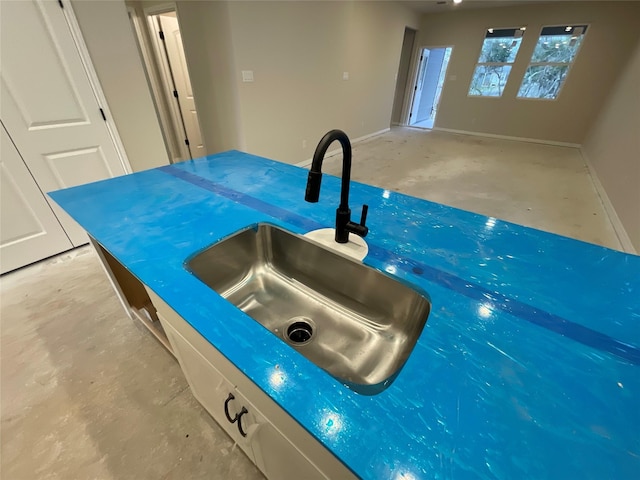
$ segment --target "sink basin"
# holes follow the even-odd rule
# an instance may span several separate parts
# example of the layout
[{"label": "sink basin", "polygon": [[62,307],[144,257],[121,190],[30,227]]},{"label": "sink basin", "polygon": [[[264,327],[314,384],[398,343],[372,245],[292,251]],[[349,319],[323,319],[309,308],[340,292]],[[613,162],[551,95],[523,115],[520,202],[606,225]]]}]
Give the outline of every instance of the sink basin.
[{"label": "sink basin", "polygon": [[302,237],[269,224],[258,224],[224,239],[189,259],[186,266],[195,276],[303,355],[358,393],[375,394],[385,389],[394,379],[409,356],[426,322],[430,309],[430,303],[427,296],[370,267],[333,252]]}]

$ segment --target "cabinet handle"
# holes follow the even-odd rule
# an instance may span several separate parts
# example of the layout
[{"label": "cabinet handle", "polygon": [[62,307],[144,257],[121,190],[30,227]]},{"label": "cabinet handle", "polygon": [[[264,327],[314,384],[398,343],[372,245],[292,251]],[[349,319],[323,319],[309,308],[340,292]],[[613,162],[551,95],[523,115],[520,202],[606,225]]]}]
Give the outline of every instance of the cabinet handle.
[{"label": "cabinet handle", "polygon": [[229,415],[228,405],[231,400],[235,399],[235,396],[230,392],[227,398],[224,403],[224,412],[227,419],[230,423],[238,422],[238,429],[240,433],[244,438],[248,435],[244,431],[241,424],[241,417],[249,411],[243,406],[240,412],[235,414],[233,418]]},{"label": "cabinet handle", "polygon": [[231,418],[230,413],[229,415],[228,405],[231,400],[235,399],[235,396],[231,393],[230,392],[227,398],[224,403],[224,412],[227,419],[230,423],[235,423],[238,417],[237,413],[234,418]]},{"label": "cabinet handle", "polygon": [[248,410],[243,406],[240,412],[237,416],[238,429],[240,433],[243,437],[246,437],[247,435],[243,429],[241,421],[242,416],[247,413],[248,413]]}]

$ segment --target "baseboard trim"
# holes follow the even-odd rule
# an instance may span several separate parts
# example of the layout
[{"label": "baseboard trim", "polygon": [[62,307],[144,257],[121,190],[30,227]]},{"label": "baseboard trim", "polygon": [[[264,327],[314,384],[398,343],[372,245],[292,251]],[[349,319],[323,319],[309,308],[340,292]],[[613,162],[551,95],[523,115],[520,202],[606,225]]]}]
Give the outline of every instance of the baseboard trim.
[{"label": "baseboard trim", "polygon": [[356,144],[364,141],[376,136],[386,133],[390,131],[390,127],[386,128],[354,139],[352,143]]},{"label": "baseboard trim", "polygon": [[581,144],[562,142],[521,137],[509,136],[469,131],[452,129],[437,127],[433,127],[432,130],[458,134],[477,136],[492,138],[525,142],[557,146],[580,148]]},{"label": "baseboard trim", "polygon": [[[376,136],[389,132],[391,128],[387,128],[351,140],[351,144],[354,145],[362,142]],[[312,158],[293,164],[296,166],[302,167],[306,167],[310,166],[312,162]],[[342,151],[340,147],[327,152],[325,155],[325,158],[334,156]]]},{"label": "baseboard trim", "polygon": [[589,176],[607,214],[615,233],[619,240],[623,250],[627,253],[636,254],[638,253],[632,243],[630,238],[627,233],[625,228],[619,217],[600,180],[593,166],[588,157],[582,148],[580,148],[580,152],[583,159],[588,170]]}]

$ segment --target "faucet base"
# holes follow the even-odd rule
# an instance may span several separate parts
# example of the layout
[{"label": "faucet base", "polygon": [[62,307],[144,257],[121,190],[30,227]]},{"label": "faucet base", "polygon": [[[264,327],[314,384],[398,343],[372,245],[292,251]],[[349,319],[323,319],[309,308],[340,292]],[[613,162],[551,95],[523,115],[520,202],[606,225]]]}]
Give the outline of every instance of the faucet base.
[{"label": "faucet base", "polygon": [[362,219],[360,224],[355,223],[350,220],[351,212],[349,208],[343,209],[345,208],[339,207],[336,211],[336,226],[335,241],[338,243],[347,243],[349,240],[349,234],[352,233],[361,237],[365,237],[368,233],[368,229],[365,225],[366,217],[368,206],[364,204]]},{"label": "faucet base", "polygon": [[318,244],[332,251],[352,258],[358,261],[362,261],[368,254],[368,245],[365,240],[357,236],[351,236],[347,243],[335,243],[335,229],[331,228],[322,228],[324,229],[313,230],[303,235],[305,237]]},{"label": "faucet base", "polygon": [[339,207],[336,211],[336,218],[335,241],[338,243],[347,243],[349,240],[349,231],[346,226],[350,223],[351,211],[349,208],[343,209]]}]

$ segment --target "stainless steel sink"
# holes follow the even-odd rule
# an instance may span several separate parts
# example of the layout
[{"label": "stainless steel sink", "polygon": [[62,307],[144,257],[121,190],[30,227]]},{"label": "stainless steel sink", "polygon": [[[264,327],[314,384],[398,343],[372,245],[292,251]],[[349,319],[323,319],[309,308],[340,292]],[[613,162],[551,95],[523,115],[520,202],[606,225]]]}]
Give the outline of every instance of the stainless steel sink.
[{"label": "stainless steel sink", "polygon": [[302,237],[268,224],[258,224],[223,240],[189,259],[186,266],[195,276],[303,355],[357,392],[364,394],[377,394],[391,383],[409,356],[426,322],[431,304],[425,295],[371,268],[322,247]]}]

